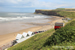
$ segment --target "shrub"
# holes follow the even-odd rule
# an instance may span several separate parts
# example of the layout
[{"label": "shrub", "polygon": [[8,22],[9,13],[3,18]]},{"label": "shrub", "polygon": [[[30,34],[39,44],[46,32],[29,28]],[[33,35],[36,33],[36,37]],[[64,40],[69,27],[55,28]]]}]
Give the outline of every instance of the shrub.
[{"label": "shrub", "polygon": [[56,30],[56,32],[52,34],[54,35],[51,36],[47,39],[45,44],[44,45],[44,46],[49,45],[49,46],[59,44],[65,41],[70,42],[68,41],[73,41],[71,42],[75,41],[75,26],[74,28],[75,24],[75,21],[71,21],[73,22],[69,23],[64,27],[60,29]]}]

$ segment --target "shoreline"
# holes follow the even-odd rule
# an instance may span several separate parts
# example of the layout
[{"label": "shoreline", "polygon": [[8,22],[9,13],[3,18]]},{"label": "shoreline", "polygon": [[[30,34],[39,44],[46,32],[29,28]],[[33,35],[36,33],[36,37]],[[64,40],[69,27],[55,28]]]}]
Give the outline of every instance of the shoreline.
[{"label": "shoreline", "polygon": [[49,20],[53,20],[46,23],[50,23],[50,25],[38,26],[33,27],[21,30],[17,32],[7,34],[3,35],[0,35],[0,46],[1,46],[10,42],[13,40],[15,40],[15,38],[18,33],[22,34],[24,32],[33,31],[31,32],[42,30],[48,30],[53,28],[55,22],[60,22],[58,21],[63,22],[62,17],[56,16],[51,16],[54,18]]}]

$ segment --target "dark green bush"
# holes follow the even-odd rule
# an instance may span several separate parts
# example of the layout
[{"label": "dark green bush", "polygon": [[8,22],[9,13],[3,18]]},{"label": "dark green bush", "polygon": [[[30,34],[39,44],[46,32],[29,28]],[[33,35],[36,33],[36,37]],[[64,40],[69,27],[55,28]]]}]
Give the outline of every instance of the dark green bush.
[{"label": "dark green bush", "polygon": [[45,44],[44,45],[44,46],[49,45],[51,45],[49,46],[59,44],[65,41],[70,42],[68,41],[73,41],[71,42],[75,41],[75,26],[74,28],[75,24],[75,21],[71,21],[73,22],[69,23],[64,27],[60,29],[56,30],[56,32],[52,34],[54,35],[51,36],[47,39]]}]

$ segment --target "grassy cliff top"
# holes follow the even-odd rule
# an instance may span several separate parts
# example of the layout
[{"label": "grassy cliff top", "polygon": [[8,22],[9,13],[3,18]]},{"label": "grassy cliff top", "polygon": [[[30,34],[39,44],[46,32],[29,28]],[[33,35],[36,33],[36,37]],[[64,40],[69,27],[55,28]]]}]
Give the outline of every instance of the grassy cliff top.
[{"label": "grassy cliff top", "polygon": [[37,10],[44,11],[51,11],[53,10],[45,9],[36,9],[37,12]]},{"label": "grassy cliff top", "polygon": [[37,9],[35,10],[47,11],[59,11],[57,10],[64,11],[70,11],[75,12],[75,8],[59,8],[51,10],[49,9]]},{"label": "grassy cliff top", "polygon": [[[58,8],[54,10],[44,10],[44,9],[38,9],[35,11],[36,14],[36,11],[38,12],[40,12],[40,11],[44,11],[44,14],[45,12],[49,12],[48,14],[51,14],[52,13],[53,16],[53,12],[55,14],[56,13],[57,15],[59,15],[59,16],[63,16],[63,17],[75,18],[75,9],[71,9],[71,8],[69,9],[68,8]],[[49,11],[50,11],[50,12]]]}]

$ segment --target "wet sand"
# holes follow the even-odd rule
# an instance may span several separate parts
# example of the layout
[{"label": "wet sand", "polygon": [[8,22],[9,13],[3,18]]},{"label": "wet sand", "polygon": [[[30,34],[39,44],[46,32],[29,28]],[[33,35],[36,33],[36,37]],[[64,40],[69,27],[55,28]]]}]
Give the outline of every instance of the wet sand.
[{"label": "wet sand", "polygon": [[[48,30],[53,28],[55,27],[53,27],[55,22],[63,22],[62,19],[62,17],[52,16],[54,17],[49,19],[53,21],[50,21],[46,23],[27,23],[30,25],[38,25],[30,28],[24,29],[23,29],[19,31],[11,33],[0,35],[0,46],[1,46],[8,43],[13,40],[14,40],[16,36],[18,33],[22,34],[24,32],[32,31],[32,32],[37,31],[41,30],[39,31],[44,30]],[[12,31],[13,31],[13,30],[12,29]]]}]

